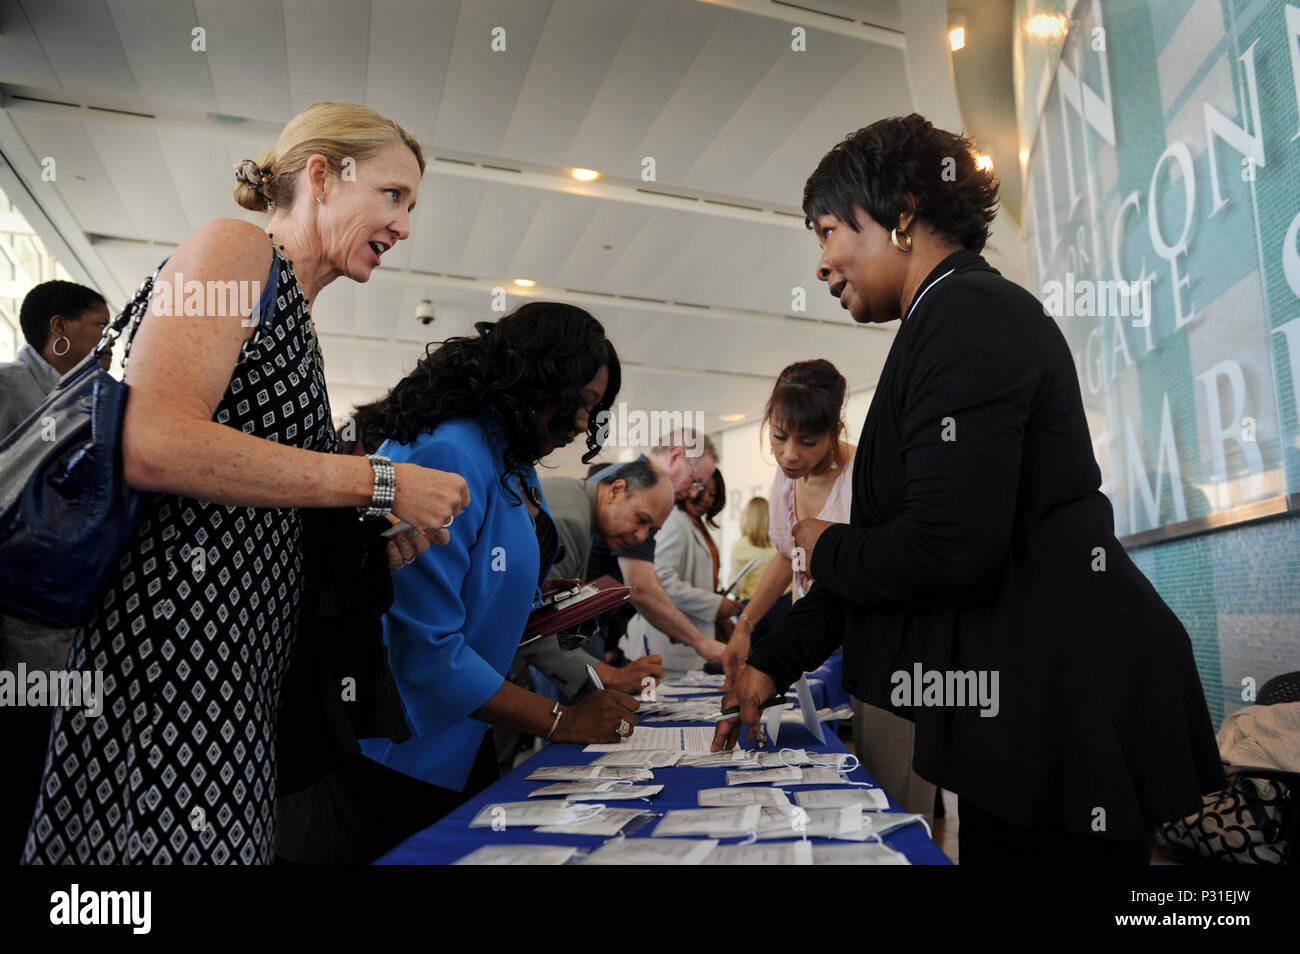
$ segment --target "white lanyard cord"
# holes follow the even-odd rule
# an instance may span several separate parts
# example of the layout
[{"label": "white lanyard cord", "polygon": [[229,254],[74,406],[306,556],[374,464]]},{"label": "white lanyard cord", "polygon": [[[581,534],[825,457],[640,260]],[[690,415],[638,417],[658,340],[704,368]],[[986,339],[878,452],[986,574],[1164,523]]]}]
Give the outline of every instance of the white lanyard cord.
[{"label": "white lanyard cord", "polygon": [[904,320],[913,313],[926,293],[932,288],[945,278],[952,274],[956,269],[954,267],[940,276],[924,288],[912,303]]}]

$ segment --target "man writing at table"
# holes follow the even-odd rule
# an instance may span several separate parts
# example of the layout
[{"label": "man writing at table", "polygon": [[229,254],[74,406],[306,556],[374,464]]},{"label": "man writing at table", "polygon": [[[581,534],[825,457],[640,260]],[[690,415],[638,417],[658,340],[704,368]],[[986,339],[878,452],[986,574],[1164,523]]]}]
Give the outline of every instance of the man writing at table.
[{"label": "man writing at table", "polygon": [[[552,566],[549,581],[577,584],[585,580],[593,539],[601,539],[618,548],[637,547],[662,526],[673,508],[674,494],[668,474],[646,461],[633,461],[608,470],[602,478],[585,480],[563,477],[544,478],[539,481],[560,538],[560,555]],[[632,694],[640,693],[644,676],[661,680],[665,673],[659,656],[646,656],[624,667],[613,667],[583,649],[564,651],[552,637],[536,641],[518,652],[515,669],[522,660],[550,678],[568,699],[574,699],[592,686],[587,667],[595,671],[603,686]],[[534,686],[545,694],[543,685]]]}]

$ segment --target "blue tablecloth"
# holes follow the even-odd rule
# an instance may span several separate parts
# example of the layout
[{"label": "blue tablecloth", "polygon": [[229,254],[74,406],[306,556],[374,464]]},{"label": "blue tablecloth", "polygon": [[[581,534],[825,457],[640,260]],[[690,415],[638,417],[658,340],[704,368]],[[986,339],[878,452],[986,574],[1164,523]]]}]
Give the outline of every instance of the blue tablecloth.
[{"label": "blue tablecloth", "polygon": [[[528,793],[549,782],[524,780],[534,769],[545,766],[586,764],[598,757],[597,753],[585,753],[580,745],[550,744],[500,780],[429,828],[411,837],[375,863],[389,865],[418,864],[450,864],[487,843],[564,845],[593,850],[608,839],[604,837],[537,833],[532,828],[512,828],[506,831],[494,831],[489,827],[470,829],[468,825],[478,812],[490,804],[526,800]],[[663,784],[663,790],[648,803],[641,801],[614,801],[607,804],[620,807],[646,807],[659,813],[674,809],[698,808],[697,790],[725,786],[725,768],[674,768],[654,769],[654,784]],[[919,824],[912,824],[885,836],[884,843],[904,854],[914,864],[952,864]],[[843,752],[847,749],[833,733],[827,733],[827,745],[818,745],[802,725],[782,725],[779,740],[780,747],[804,748],[813,752]],[[853,781],[873,781],[861,767],[849,775]],[[655,825],[653,821],[629,837],[649,837]],[[722,844],[737,843],[743,838],[721,839]],[[900,811],[899,806],[890,799],[891,811]],[[818,843],[846,843],[813,838]],[[800,789],[792,786],[786,790],[792,793]],[[806,786],[810,789],[836,786]]]}]

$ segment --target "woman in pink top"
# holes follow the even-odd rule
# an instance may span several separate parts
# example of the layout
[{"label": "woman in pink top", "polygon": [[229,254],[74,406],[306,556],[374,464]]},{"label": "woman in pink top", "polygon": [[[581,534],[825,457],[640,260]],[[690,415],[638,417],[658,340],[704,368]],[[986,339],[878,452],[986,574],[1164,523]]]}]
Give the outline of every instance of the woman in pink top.
[{"label": "woman in pink top", "polygon": [[[741,614],[723,656],[727,689],[733,685],[748,656],[753,627],[793,583],[791,599],[796,602],[812,585],[805,556],[794,548],[791,526],[810,517],[837,523],[849,523],[856,447],[840,438],[845,429],[841,417],[847,382],[830,361],[818,359],[791,364],[781,372],[765,410],[764,420],[778,468],[770,492],[770,536],[779,553],[767,568],[755,594]],[[914,724],[884,710],[853,699],[855,749],[867,770],[906,811],[929,815],[933,811],[934,787],[911,770]]]}]

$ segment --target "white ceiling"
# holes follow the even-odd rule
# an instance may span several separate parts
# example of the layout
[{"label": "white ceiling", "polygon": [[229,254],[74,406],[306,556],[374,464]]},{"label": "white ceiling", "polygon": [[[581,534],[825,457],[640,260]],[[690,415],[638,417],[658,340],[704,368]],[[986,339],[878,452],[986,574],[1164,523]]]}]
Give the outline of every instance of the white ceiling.
[{"label": "white ceiling", "polygon": [[[604,323],[625,364],[622,399],[632,407],[702,411],[711,431],[724,413],[759,413],[778,370],[792,360],[824,355],[837,363],[855,390],[875,383],[894,329],[857,327],[815,280],[816,245],[798,213],[803,181],[825,151],[848,132],[880,117],[913,111],[899,0],[810,0],[797,6],[762,0],[86,0],[0,0],[0,146],[29,193],[14,200],[38,208],[37,227],[118,305],[181,239],[211,218],[242,214],[230,198],[231,165],[273,143],[282,124],[301,108],[327,98],[365,103],[406,125],[432,156],[410,235],[365,285],[336,281],[314,305],[335,414],[381,393],[412,366],[425,341],[467,332],[474,320],[491,317],[491,288],[507,287],[511,308],[523,300],[510,280],[524,276],[539,283],[529,295],[564,298],[589,309]],[[601,170],[601,181],[586,187],[567,175],[573,165]],[[415,305],[428,297],[439,317],[429,328],[414,320]],[[791,28],[807,29],[807,52],[791,51]],[[807,288],[807,312],[792,312],[793,287]],[[506,52],[490,50],[492,28],[506,28]],[[645,156],[655,158],[656,182],[640,180]],[[206,52],[191,50],[192,30],[205,29]],[[55,181],[42,181],[40,162],[56,159]],[[942,21],[943,0],[907,0],[934,6]]]}]

